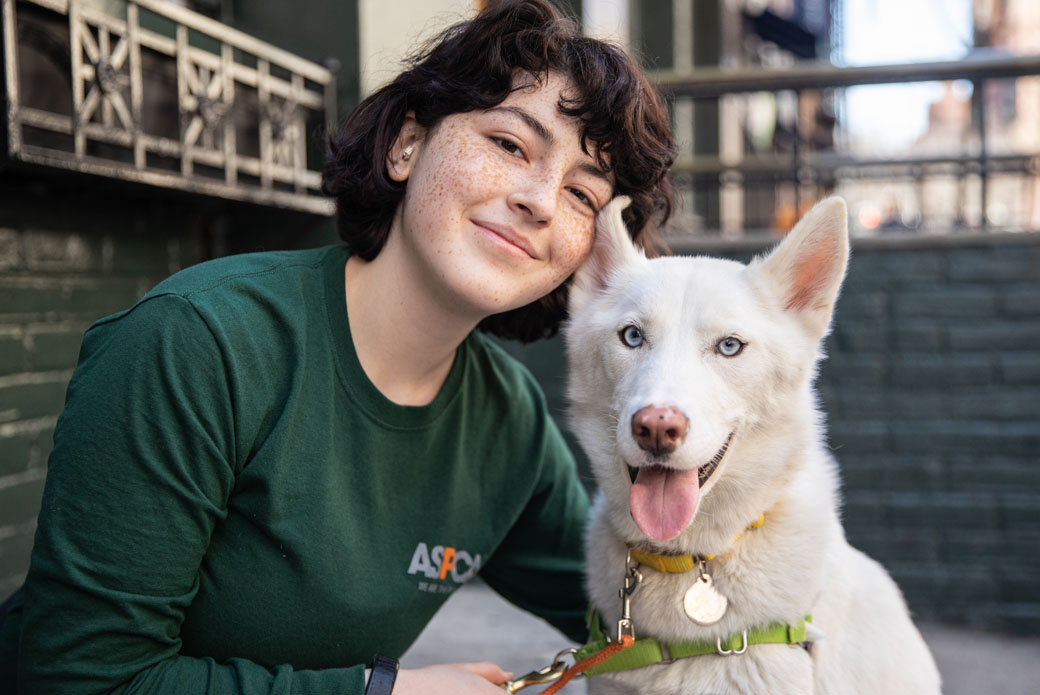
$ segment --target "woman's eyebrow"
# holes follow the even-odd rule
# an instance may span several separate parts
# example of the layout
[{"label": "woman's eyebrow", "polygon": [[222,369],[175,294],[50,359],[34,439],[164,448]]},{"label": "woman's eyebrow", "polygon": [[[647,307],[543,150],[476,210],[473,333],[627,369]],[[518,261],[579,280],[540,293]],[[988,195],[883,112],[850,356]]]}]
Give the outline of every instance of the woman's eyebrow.
[{"label": "woman's eyebrow", "polygon": [[581,171],[603,180],[612,186],[615,184],[609,175],[597,166],[590,164],[583,164],[579,167]]},{"label": "woman's eyebrow", "polygon": [[514,114],[521,118],[525,123],[529,127],[535,132],[538,137],[550,145],[554,144],[555,138],[552,132],[540,121],[524,109],[516,106],[498,106],[487,109],[487,112],[506,112]]}]

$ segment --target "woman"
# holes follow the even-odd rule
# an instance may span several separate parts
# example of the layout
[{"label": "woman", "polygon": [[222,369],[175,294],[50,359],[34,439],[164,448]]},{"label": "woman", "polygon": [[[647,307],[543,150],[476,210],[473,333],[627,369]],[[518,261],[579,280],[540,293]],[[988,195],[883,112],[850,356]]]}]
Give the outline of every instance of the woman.
[{"label": "woman", "polygon": [[587,502],[573,463],[530,375],[473,328],[524,341],[552,334],[564,314],[565,282],[592,248],[596,212],[618,193],[633,197],[627,221],[639,233],[670,210],[665,172],[673,157],[667,113],[636,67],[619,50],[582,37],[543,0],[504,2],[447,31],[398,78],[361,104],[332,143],[324,186],[336,199],[343,246],[302,252],[254,254],[205,263],[172,276],[127,311],[102,320],[89,329],[56,433],[30,571],[0,637],[23,693],[362,693],[429,693],[493,693],[509,675],[493,664],[450,664],[396,673],[395,662],[452,590],[478,573],[501,594],[580,640],[582,607],[580,538]]}]

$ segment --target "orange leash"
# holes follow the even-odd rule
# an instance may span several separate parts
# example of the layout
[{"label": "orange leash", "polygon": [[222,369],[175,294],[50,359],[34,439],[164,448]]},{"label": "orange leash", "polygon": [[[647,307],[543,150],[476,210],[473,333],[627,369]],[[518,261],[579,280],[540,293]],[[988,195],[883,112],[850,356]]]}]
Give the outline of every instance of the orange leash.
[{"label": "orange leash", "polygon": [[563,688],[567,683],[577,675],[598,665],[634,644],[635,640],[633,635],[626,634],[620,637],[620,640],[609,645],[599,652],[575,664],[567,670],[559,680],[540,693],[540,695],[553,695]]}]

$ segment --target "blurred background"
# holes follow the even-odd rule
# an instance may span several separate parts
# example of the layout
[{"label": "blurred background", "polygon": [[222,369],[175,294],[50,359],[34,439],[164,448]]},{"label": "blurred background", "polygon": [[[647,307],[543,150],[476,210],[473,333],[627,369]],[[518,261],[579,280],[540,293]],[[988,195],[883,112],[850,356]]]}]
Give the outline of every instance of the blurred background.
[{"label": "blurred background", "polygon": [[[937,642],[951,625],[972,641],[1002,634],[1001,652],[1040,655],[1040,223],[1040,3],[1027,0],[558,0],[591,34],[621,43],[640,59],[668,97],[681,153],[672,174],[681,202],[664,235],[672,251],[749,258],[780,238],[817,199],[839,193],[849,202],[854,239],[852,264],[818,382],[832,446],[842,468],[848,538],[888,567]],[[433,33],[482,5],[474,0],[177,0],[2,0],[2,86],[6,105],[0,123],[0,597],[18,587],[26,571],[52,437],[84,329],[97,318],[125,308],[165,276],[196,262],[232,253],[336,243],[331,206],[319,193],[323,130],[399,69],[402,57]],[[563,356],[558,339],[529,346],[508,345],[539,377],[563,426]]]}]

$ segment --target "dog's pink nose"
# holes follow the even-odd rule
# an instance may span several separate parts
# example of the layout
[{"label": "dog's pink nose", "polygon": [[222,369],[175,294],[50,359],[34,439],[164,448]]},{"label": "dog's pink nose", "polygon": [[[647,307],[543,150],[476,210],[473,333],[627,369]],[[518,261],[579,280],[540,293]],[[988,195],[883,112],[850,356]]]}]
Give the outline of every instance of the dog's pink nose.
[{"label": "dog's pink nose", "polygon": [[672,453],[676,449],[688,432],[689,420],[683,413],[673,406],[660,407],[651,405],[641,409],[634,414],[631,422],[632,434],[641,448],[656,455]]}]

